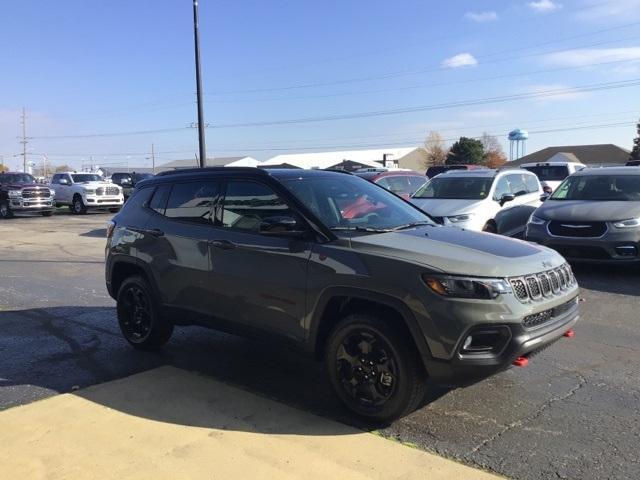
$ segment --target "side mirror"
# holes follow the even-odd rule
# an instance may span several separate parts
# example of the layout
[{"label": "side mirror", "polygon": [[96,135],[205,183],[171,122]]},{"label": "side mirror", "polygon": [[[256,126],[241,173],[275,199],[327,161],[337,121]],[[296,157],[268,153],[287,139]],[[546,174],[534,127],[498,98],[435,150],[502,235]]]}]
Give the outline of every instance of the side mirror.
[{"label": "side mirror", "polygon": [[544,194],[540,196],[540,201],[542,202],[546,201],[549,197],[551,195],[547,194]]},{"label": "side mirror", "polygon": [[128,186],[133,184],[132,180],[128,178],[122,178],[120,182],[122,186]]},{"label": "side mirror", "polygon": [[262,235],[273,236],[294,237],[298,237],[304,234],[304,231],[294,218],[285,216],[275,216],[264,218],[260,224],[259,231]]},{"label": "side mirror", "polygon": [[511,194],[504,194],[500,199],[499,203],[502,206],[508,202],[510,202],[514,200],[515,199],[515,195]]},{"label": "side mirror", "polygon": [[68,185],[69,183],[67,179],[62,178],[62,179],[59,180],[59,184],[62,185]]}]

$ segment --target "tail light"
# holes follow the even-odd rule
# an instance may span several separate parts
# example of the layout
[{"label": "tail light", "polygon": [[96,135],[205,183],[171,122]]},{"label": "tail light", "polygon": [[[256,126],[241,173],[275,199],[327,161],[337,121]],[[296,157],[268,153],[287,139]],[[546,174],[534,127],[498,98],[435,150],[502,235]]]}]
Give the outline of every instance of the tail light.
[{"label": "tail light", "polygon": [[116,223],[113,221],[109,221],[106,226],[106,236],[108,239],[112,238],[112,236],[116,226]]}]

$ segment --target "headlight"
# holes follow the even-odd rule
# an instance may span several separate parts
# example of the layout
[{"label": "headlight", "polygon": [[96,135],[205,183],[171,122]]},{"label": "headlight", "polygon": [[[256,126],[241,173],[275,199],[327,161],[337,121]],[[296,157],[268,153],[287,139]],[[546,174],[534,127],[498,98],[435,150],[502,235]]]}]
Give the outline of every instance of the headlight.
[{"label": "headlight", "polygon": [[546,222],[546,220],[536,216],[532,214],[527,222],[534,225],[544,225]]},{"label": "headlight", "polygon": [[452,223],[458,223],[465,222],[471,220],[474,214],[472,213],[467,213],[469,214],[463,214],[454,216],[450,216],[446,218]]},{"label": "headlight", "polygon": [[424,274],[422,277],[427,286],[436,293],[442,296],[457,298],[484,299],[488,300],[497,298],[501,294],[512,293],[511,287],[507,281],[502,279],[473,278]]},{"label": "headlight", "polygon": [[20,190],[8,190],[8,196],[11,197],[19,197],[22,195],[22,191]]},{"label": "headlight", "polygon": [[50,196],[54,196],[55,194],[55,190],[51,189],[50,190]]},{"label": "headlight", "polygon": [[613,225],[617,228],[630,228],[639,227],[640,225],[640,218],[633,218],[635,219],[630,219],[614,222]]},{"label": "headlight", "polygon": [[84,189],[84,193],[87,195],[95,195],[96,191],[95,189]]}]

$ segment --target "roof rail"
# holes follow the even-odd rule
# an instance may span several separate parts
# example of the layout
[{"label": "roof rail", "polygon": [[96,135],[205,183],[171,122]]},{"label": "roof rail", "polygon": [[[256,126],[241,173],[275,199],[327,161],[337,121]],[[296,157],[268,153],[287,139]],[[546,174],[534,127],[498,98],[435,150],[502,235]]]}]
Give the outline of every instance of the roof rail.
[{"label": "roof rail", "polygon": [[268,174],[261,169],[253,167],[206,167],[202,168],[198,167],[192,168],[182,168],[160,172],[155,175],[156,177],[161,176],[198,173],[217,172],[222,171],[231,172],[235,171],[256,172],[267,175]]}]

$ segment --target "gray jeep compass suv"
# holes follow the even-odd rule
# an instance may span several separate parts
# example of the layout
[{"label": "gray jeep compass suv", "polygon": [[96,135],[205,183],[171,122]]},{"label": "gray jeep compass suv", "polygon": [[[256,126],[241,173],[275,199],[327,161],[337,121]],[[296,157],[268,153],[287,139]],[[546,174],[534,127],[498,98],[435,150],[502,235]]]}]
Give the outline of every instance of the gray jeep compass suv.
[{"label": "gray jeep compass suv", "polygon": [[446,386],[465,386],[511,366],[527,364],[527,358],[570,332],[578,317],[578,287],[571,270],[562,257],[548,248],[494,235],[437,225],[422,211],[383,188],[350,174],[327,171],[241,168],[207,168],[164,173],[137,185],[135,192],[109,226],[106,253],[106,283],[111,296],[117,300],[118,323],[125,337],[136,349],[160,348],[170,337],[175,325],[199,325],[247,335],[277,339],[325,361],[338,398],[355,413],[371,419],[387,421],[410,412],[423,400],[427,381]]}]

